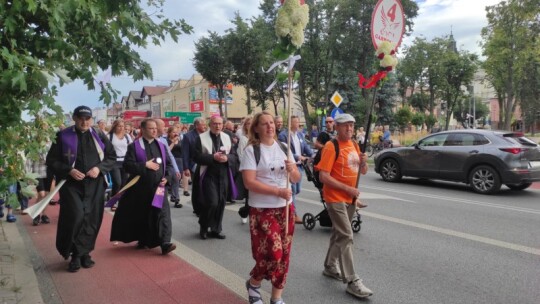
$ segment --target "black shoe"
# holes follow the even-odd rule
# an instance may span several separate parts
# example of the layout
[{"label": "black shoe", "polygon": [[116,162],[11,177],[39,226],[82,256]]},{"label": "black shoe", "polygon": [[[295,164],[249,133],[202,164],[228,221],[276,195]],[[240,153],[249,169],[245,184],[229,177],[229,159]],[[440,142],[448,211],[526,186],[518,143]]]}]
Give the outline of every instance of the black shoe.
[{"label": "black shoe", "polygon": [[223,234],[218,232],[212,231],[208,234],[209,239],[210,238],[221,239],[223,239],[221,240],[226,239],[226,236]]},{"label": "black shoe", "polygon": [[68,267],[68,271],[74,273],[79,271],[81,267],[81,262],[79,257],[77,256],[72,256],[71,260]]},{"label": "black shoe", "polygon": [[175,202],[174,208],[181,208],[184,206],[178,202],[176,204]]},{"label": "black shoe", "polygon": [[40,217],[39,215],[33,219],[32,224],[34,226],[38,226],[40,223]]},{"label": "black shoe", "polygon": [[50,220],[48,216],[46,215],[42,215],[41,218],[41,223],[44,224],[49,224],[50,222]]},{"label": "black shoe", "polygon": [[92,260],[90,255],[83,255],[80,260],[81,262],[81,266],[84,268],[92,268],[95,264],[96,263]]},{"label": "black shoe", "polygon": [[206,240],[208,237],[208,233],[206,228],[202,228],[201,226],[200,231],[200,238],[204,240]]},{"label": "black shoe", "polygon": [[172,243],[168,243],[161,245],[162,253],[162,255],[166,255],[176,249],[176,245]]},{"label": "black shoe", "polygon": [[187,191],[185,191],[183,192],[184,196],[190,196],[190,193]]},{"label": "black shoe", "polygon": [[147,249],[147,246],[144,244],[140,242],[138,242],[136,248],[137,250],[146,249]]}]

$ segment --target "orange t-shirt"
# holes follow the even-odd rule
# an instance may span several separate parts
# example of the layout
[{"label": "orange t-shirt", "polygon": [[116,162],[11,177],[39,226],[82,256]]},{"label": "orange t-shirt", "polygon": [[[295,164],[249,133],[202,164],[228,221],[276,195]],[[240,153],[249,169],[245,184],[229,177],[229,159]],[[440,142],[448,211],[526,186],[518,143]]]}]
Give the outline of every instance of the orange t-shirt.
[{"label": "orange t-shirt", "polygon": [[[340,182],[349,186],[355,187],[359,171],[360,152],[356,147],[351,140],[344,142],[338,140],[339,150],[339,155],[336,160],[335,148],[332,141],[328,141],[323,148],[320,162],[316,166],[316,170],[329,172],[331,176]],[[328,186],[324,183],[323,188],[323,197],[326,203],[330,203],[341,202],[352,203],[352,198],[345,192]]]}]

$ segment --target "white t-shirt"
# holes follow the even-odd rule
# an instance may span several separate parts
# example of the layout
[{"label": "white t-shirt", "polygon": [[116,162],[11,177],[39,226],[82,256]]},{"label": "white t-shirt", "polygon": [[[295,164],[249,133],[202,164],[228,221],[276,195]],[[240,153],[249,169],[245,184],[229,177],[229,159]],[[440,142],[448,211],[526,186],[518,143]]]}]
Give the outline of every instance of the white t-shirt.
[{"label": "white t-shirt", "polygon": [[127,151],[128,144],[132,142],[132,138],[128,135],[124,136],[125,137],[119,138],[114,134],[112,135],[112,140],[111,142],[115,150],[117,157],[117,161],[124,161],[124,158]]},{"label": "white t-shirt", "polygon": [[[275,187],[282,188],[286,188],[287,184],[287,173],[285,165],[286,156],[278,143],[274,141],[273,145],[269,146],[260,143],[261,156],[257,166],[252,145],[246,147],[241,158],[239,170],[256,170],[256,179],[264,184]],[[257,208],[276,208],[285,207],[286,203],[285,199],[272,195],[263,194],[251,191],[249,193],[249,206]],[[293,160],[292,152],[290,156]]]}]

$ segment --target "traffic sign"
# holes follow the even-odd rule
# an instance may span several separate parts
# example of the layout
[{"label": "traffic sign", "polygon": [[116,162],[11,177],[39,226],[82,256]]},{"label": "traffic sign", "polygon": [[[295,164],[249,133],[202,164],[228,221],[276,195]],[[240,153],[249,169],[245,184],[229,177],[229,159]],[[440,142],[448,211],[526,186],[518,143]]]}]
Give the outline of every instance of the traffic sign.
[{"label": "traffic sign", "polygon": [[335,116],[339,114],[343,114],[344,112],[343,110],[337,107],[333,109],[331,113],[331,117],[335,119]]},{"label": "traffic sign", "polygon": [[373,45],[377,50],[379,44],[384,41],[388,41],[394,44],[396,51],[401,43],[404,31],[405,31],[405,20],[403,8],[400,0],[379,0],[376,5],[372,14],[371,29],[371,36]]},{"label": "traffic sign", "polygon": [[165,112],[165,117],[169,118],[170,117],[179,117],[181,123],[193,123],[195,118],[200,117],[201,117],[201,113],[183,112]]},{"label": "traffic sign", "polygon": [[338,90],[337,92],[336,90],[330,99],[333,104],[337,107],[343,102],[343,97],[339,94]]}]

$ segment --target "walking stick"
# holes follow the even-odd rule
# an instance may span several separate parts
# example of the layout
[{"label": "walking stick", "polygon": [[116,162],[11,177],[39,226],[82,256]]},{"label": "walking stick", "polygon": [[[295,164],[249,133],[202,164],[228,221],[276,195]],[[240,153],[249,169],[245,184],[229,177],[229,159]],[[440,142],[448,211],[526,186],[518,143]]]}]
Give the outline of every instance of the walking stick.
[{"label": "walking stick", "polygon": [[[361,152],[364,153],[366,152],[367,143],[370,138],[370,127],[372,118],[372,114],[374,107],[378,90],[377,91],[377,87],[375,87],[375,89],[372,102],[370,106],[369,114],[366,129],[366,135],[363,143],[361,148]],[[357,187],[358,189],[361,176],[361,168],[359,168],[356,183],[356,189]],[[354,197],[352,203],[355,204],[358,197]]]},{"label": "walking stick", "polygon": [[[291,109],[292,101],[291,103],[292,88],[292,84],[293,72],[292,68],[289,68],[288,81],[288,103],[289,101],[287,113],[288,119],[288,134],[287,141],[288,153],[287,158],[290,162],[291,148]],[[286,199],[286,211],[285,234],[288,234],[289,218],[289,203]],[[286,189],[290,189],[290,174],[287,170],[287,176]]]}]

